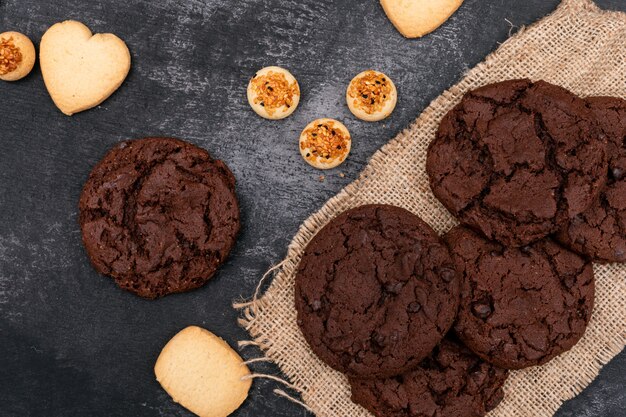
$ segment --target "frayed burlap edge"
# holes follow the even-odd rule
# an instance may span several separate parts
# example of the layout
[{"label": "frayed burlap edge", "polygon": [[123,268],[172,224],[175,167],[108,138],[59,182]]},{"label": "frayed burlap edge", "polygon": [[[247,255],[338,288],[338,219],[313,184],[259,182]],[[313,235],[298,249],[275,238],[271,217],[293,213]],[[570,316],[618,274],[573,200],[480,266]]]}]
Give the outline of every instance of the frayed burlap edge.
[{"label": "frayed burlap edge", "polygon": [[[501,80],[525,77],[544,80],[564,86],[581,95],[612,95],[626,98],[626,15],[618,12],[601,11],[591,0],[565,0],[554,13],[528,28],[523,28],[467,74],[459,83],[434,100],[412,125],[375,153],[359,178],[326,203],[320,210],[305,221],[289,246],[286,259],[263,276],[251,302],[235,304],[242,312],[240,323],[251,335],[254,340],[242,342],[241,346],[253,345],[261,348],[265,355],[261,360],[271,360],[279,366],[290,382],[271,375],[253,374],[286,383],[287,388],[300,394],[302,402],[279,388],[275,392],[291,399],[321,417],[370,416],[368,412],[350,401],[350,389],[344,376],[324,365],[310,350],[297,326],[293,298],[294,274],[303,250],[317,231],[338,214],[351,207],[369,203],[388,203],[404,207],[420,216],[440,232],[445,232],[456,222],[432,195],[424,169],[426,148],[432,138],[443,115],[457,103],[465,92],[476,87]],[[505,399],[489,417],[551,417],[564,401],[580,393],[598,374],[603,365],[620,352],[626,344],[626,265],[595,265],[596,279],[596,309],[585,336],[572,350],[543,366],[512,372],[505,386]],[[274,277],[263,297],[259,298],[259,292],[265,279]]]}]

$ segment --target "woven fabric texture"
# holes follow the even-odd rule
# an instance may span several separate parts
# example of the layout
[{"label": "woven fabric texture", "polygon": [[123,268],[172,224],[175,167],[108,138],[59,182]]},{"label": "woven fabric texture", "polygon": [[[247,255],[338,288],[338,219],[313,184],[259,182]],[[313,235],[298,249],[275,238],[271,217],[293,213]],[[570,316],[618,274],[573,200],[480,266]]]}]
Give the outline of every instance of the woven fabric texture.
[{"label": "woven fabric texture", "polygon": [[[294,304],[294,283],[295,271],[304,248],[314,235],[330,220],[346,209],[368,203],[386,203],[403,207],[420,216],[441,234],[457,223],[432,194],[425,170],[426,150],[435,133],[442,118],[468,90],[494,82],[517,78],[542,79],[565,87],[582,96],[608,95],[626,98],[626,13],[601,11],[591,0],[564,0],[555,12],[529,27],[522,29],[472,70],[458,83],[432,102],[413,124],[377,152],[359,178],[326,203],[323,208],[306,220],[290,245],[287,256],[264,295],[247,303],[243,309],[240,324],[246,328],[267,357],[278,365],[299,393],[306,406],[319,417],[365,417],[371,414],[350,400],[350,390],[345,377],[322,363],[310,350],[297,325]],[[596,377],[603,365],[620,352],[626,344],[626,265],[595,265],[596,281],[596,305],[592,319],[584,337],[572,350],[543,366],[512,372],[505,386],[505,400],[488,416],[493,417],[551,417],[564,401],[576,395]]]}]

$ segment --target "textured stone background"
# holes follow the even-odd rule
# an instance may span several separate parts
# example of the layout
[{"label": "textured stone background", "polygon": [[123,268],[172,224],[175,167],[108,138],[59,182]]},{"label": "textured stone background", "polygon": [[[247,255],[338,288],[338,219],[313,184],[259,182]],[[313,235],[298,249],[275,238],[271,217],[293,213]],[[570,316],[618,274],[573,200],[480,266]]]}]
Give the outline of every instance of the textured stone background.
[{"label": "textured stone background", "polygon": [[[133,56],[133,68],[123,87],[100,107],[70,118],[62,115],[49,100],[38,68],[21,83],[0,83],[0,410],[2,416],[119,416],[190,415],[171,400],[154,379],[152,367],[162,345],[180,329],[190,324],[205,326],[234,344],[247,336],[236,324],[237,313],[229,307],[234,299],[250,296],[261,274],[285,255],[288,243],[303,220],[358,175],[372,153],[410,123],[426,105],[506,39],[511,27],[532,23],[556,7],[558,0],[467,0],[456,15],[438,31],[420,40],[405,40],[393,29],[376,0],[97,0],[0,0],[0,31],[17,30],[28,34],[36,43],[49,25],[67,19],[81,20],[97,32],[114,32],[127,42]],[[203,147],[227,162],[236,175],[243,216],[243,231],[228,263],[208,285],[194,292],[149,302],[122,291],[92,270],[82,247],[77,222],[77,201],[81,187],[92,167],[116,141],[150,135],[168,135],[183,138]],[[268,122],[254,115],[244,98],[247,81],[256,69],[273,64],[288,67],[299,80],[303,95],[299,110],[286,121]],[[353,134],[353,151],[346,163],[319,180],[320,173],[304,163],[297,150],[297,135],[310,120],[322,116],[342,119]],[[344,89],[353,75],[370,67],[385,71],[399,87],[399,104],[393,116],[383,123],[369,124],[355,120],[344,105]],[[558,416],[619,417],[626,415],[626,356],[624,352],[602,370],[601,375],[583,394],[563,407]],[[305,416],[307,412],[272,393],[274,382],[256,381],[249,398],[236,416]],[[600,6],[626,11],[625,0],[601,0]],[[271,365],[253,367],[260,372],[277,372]],[[249,347],[243,353],[248,359],[259,354]]]}]

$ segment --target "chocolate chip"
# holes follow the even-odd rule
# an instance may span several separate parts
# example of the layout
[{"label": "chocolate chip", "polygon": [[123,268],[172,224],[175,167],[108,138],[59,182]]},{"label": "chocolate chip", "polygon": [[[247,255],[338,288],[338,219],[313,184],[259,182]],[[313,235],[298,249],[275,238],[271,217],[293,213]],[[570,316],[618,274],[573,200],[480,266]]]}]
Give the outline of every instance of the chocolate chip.
[{"label": "chocolate chip", "polygon": [[321,308],[321,301],[319,300],[315,300],[311,303],[311,307],[313,311],[319,311]]},{"label": "chocolate chip", "polygon": [[520,250],[521,252],[526,255],[530,255],[531,253],[531,247],[529,246],[524,246],[520,248]]},{"label": "chocolate chip", "polygon": [[417,302],[413,302],[408,305],[407,312],[412,313],[416,313],[420,311],[421,309],[421,304]]},{"label": "chocolate chip", "polygon": [[487,401],[485,405],[485,411],[489,412],[496,408],[503,399],[504,397],[504,392],[502,389],[498,389]]},{"label": "chocolate chip", "polygon": [[451,282],[454,278],[456,274],[454,270],[453,269],[444,267],[439,269],[439,276],[447,283]]},{"label": "chocolate chip", "polygon": [[479,317],[477,318],[485,319],[491,315],[492,311],[492,309],[490,305],[485,303],[479,302],[472,304],[472,310],[475,316]]},{"label": "chocolate chip", "polygon": [[345,353],[343,354],[342,355],[340,360],[344,366],[344,367],[348,367],[352,362],[353,361],[353,357],[350,355],[346,353]]},{"label": "chocolate chip", "polygon": [[568,289],[570,289],[575,285],[576,281],[575,277],[571,276],[569,276],[562,279],[562,281],[563,285]]},{"label": "chocolate chip", "polygon": [[625,253],[623,249],[616,248],[614,254],[615,252],[615,257],[619,259],[619,260],[623,260],[625,256]]},{"label": "chocolate chip", "polygon": [[624,178],[624,174],[625,174],[624,170],[618,167],[616,167],[611,170],[612,177],[616,180],[620,180]]},{"label": "chocolate chip", "polygon": [[404,283],[400,282],[395,282],[397,283],[389,283],[385,285],[385,290],[389,293],[395,294],[399,294],[404,286]]},{"label": "chocolate chip", "polygon": [[400,261],[400,271],[404,277],[411,275],[415,267],[415,263],[417,258],[416,254],[411,252],[406,252],[402,257]]},{"label": "chocolate chip", "polygon": [[372,340],[376,345],[380,347],[384,347],[385,345],[385,337],[382,335],[376,332],[372,334]]}]

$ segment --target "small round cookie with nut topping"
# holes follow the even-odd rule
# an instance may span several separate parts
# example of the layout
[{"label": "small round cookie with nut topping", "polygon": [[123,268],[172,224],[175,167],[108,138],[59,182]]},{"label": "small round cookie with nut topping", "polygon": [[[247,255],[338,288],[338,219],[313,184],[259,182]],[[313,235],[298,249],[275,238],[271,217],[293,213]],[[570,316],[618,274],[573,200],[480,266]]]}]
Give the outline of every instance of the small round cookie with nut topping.
[{"label": "small round cookie with nut topping", "polygon": [[382,120],[389,116],[395,108],[397,101],[397,91],[395,86],[391,79],[383,73],[375,70],[367,70],[359,74],[352,79],[346,91],[346,98],[348,106],[351,112],[358,118],[365,121],[374,122]]},{"label": "small round cookie with nut topping", "polygon": [[298,105],[300,97],[300,89],[297,81],[293,75],[285,69],[275,66],[269,66],[258,71],[250,80],[247,90],[247,95],[248,101],[253,110],[261,117],[272,120],[277,120],[285,118],[292,114]]},{"label": "small round cookie with nut topping", "polygon": [[35,48],[31,40],[26,36],[18,32],[9,31],[0,34],[0,80],[9,81],[15,81],[23,78],[30,73],[34,65],[36,56]]},{"label": "small round cookie with nut topping", "polygon": [[329,169],[334,168],[341,164],[347,157],[351,148],[351,137],[347,128],[340,122],[336,120],[327,118],[321,118],[313,121],[307,125],[300,135],[299,144],[300,152],[305,161],[315,168],[322,169]]}]

